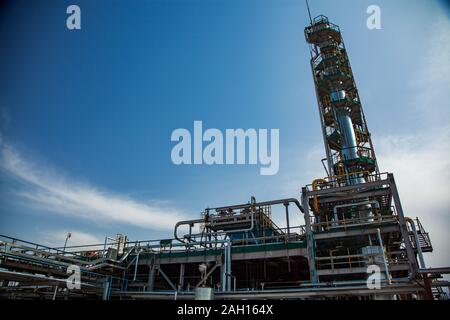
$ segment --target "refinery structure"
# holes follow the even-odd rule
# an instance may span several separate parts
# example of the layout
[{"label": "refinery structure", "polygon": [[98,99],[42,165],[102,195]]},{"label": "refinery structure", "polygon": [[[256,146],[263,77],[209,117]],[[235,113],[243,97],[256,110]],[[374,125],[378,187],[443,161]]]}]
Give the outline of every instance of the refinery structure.
[{"label": "refinery structure", "polygon": [[[444,289],[450,284],[441,278],[450,268],[427,268],[423,253],[433,251],[431,239],[418,218],[411,218],[403,210],[393,174],[380,171],[362,106],[340,29],[324,16],[317,16],[305,29],[305,38],[310,47],[312,76],[315,86],[326,156],[323,161],[327,175],[300,189],[298,198],[259,201],[252,197],[248,203],[204,209],[200,218],[177,222],[172,239],[129,241],[125,234],[105,239],[105,243],[74,247],[52,248],[6,236],[0,236],[0,298],[13,299],[304,299],[447,299]],[[67,289],[68,274],[80,270],[80,286]],[[274,210],[283,210],[285,217],[284,227],[276,226],[271,215]],[[291,215],[301,215],[305,222],[301,227],[289,224]]]}]

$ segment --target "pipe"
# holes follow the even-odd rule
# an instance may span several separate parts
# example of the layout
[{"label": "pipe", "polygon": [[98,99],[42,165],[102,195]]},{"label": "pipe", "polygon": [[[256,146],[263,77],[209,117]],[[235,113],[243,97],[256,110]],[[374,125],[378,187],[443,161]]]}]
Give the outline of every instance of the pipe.
[{"label": "pipe", "polygon": [[[177,231],[180,226],[188,224],[189,225],[197,223],[201,223],[205,222],[205,219],[197,219],[193,220],[187,220],[176,223],[174,231],[174,238],[183,243],[186,243],[182,239],[178,237],[178,235]],[[235,233],[240,232],[245,232],[253,230],[254,226],[254,213],[252,212],[251,211],[250,216],[251,217],[250,222],[251,224],[249,228],[238,229],[231,232]],[[208,235],[220,235],[230,233],[229,231],[222,231],[220,232],[210,232],[206,234]],[[202,236],[205,234],[203,233],[199,233],[197,234],[192,234],[188,235],[191,237]],[[211,223],[211,220],[207,222]],[[212,241],[207,241],[210,242]]]},{"label": "pipe", "polygon": [[227,252],[228,256],[227,261],[227,288],[229,292],[231,289],[231,258],[232,260],[231,253],[231,243],[229,239],[228,238],[227,247],[228,247]]},{"label": "pipe", "polygon": [[[224,231],[220,232],[216,232],[208,233],[208,235],[212,235],[213,234],[217,235],[220,234],[231,233],[244,232],[253,230],[254,226],[254,212],[251,212],[250,214],[251,220],[250,218],[251,226],[247,228],[238,229],[236,230],[232,230],[232,232]],[[224,225],[229,224],[233,224],[231,223],[224,223]],[[214,220],[211,221],[214,222]]]},{"label": "pipe", "polygon": [[250,203],[238,205],[221,207],[213,208],[209,210],[214,210],[217,212],[223,211],[229,209],[235,210],[236,209],[241,209],[248,208],[252,206],[267,206],[279,204],[290,203],[294,203],[299,209],[302,213],[304,213],[304,209],[300,204],[298,200],[294,198],[289,198],[285,199],[275,200],[255,203]]},{"label": "pipe", "polygon": [[224,245],[224,259],[222,271],[222,291],[224,292],[226,291],[226,287],[227,271],[227,257],[225,243]]},{"label": "pipe", "polygon": [[342,150],[345,160],[349,160],[353,159],[358,158],[356,137],[349,111],[345,110],[343,111],[337,112],[337,119],[342,132],[341,131],[342,143]]},{"label": "pipe", "polygon": [[391,278],[389,274],[388,266],[383,243],[382,239],[381,234],[380,228],[377,228],[377,234],[379,242],[380,248],[382,250],[382,254],[384,266],[386,277],[387,278],[389,286],[392,282],[391,281]]},{"label": "pipe", "polygon": [[319,278],[317,275],[317,271],[315,259],[315,252],[314,248],[315,244],[311,224],[308,203],[308,199],[307,188],[303,186],[302,191],[302,203],[305,209],[304,219],[306,224],[305,228],[305,232],[307,243],[308,259],[310,275],[310,281],[314,284],[319,283]]},{"label": "pipe", "polygon": [[[300,298],[293,294],[298,294],[304,298],[317,298],[323,296],[366,295],[373,293],[373,291],[367,288],[366,282],[354,281],[345,281],[349,285],[340,286],[340,282],[336,282],[337,287],[329,287],[329,283],[318,284],[293,288],[277,289],[271,289],[244,291],[221,293],[217,292],[215,297],[219,299],[272,299],[276,298],[279,299]],[[399,279],[403,281],[393,281],[393,284],[388,286],[383,285],[380,291],[384,291],[384,293],[409,293],[423,290],[418,284],[411,284],[409,279]],[[165,290],[167,291],[149,292],[126,291],[112,292],[116,296],[122,296],[136,298],[136,299],[148,297],[159,299],[167,299],[174,295],[174,291]],[[185,299],[193,298],[194,292],[179,292],[177,296]],[[382,280],[381,283],[384,284],[387,282]],[[319,287],[323,285],[325,287]]]},{"label": "pipe", "polygon": [[[334,111],[334,115],[336,119],[339,126],[342,146],[341,150],[344,160],[348,160],[357,159],[359,156],[357,151],[358,145],[354,127],[351,117],[350,112],[348,108],[341,108]],[[346,90],[339,89],[330,93],[330,98],[332,102],[337,102],[346,99],[347,95]],[[352,174],[353,178],[348,180],[350,185],[364,183],[364,177],[360,174],[353,174],[351,170],[346,165],[347,173]]]},{"label": "pipe", "polygon": [[[298,200],[294,198],[291,198],[276,200],[261,202],[257,202],[253,196],[250,203],[231,206],[223,207],[209,208],[206,210],[214,210],[217,212],[228,210],[233,210],[250,208],[258,206],[258,207],[275,205],[278,204],[285,204],[294,203],[302,213],[305,213],[304,209]],[[181,225],[192,224],[200,223],[205,222],[205,219],[196,219],[194,220],[187,220],[176,223],[174,231],[174,238],[183,243],[186,242],[178,236],[177,231]],[[251,231],[254,226],[254,216],[252,211],[251,227],[237,230],[233,230],[234,233],[238,232],[242,232]],[[225,234],[229,232],[213,232],[207,234],[212,235],[216,235]],[[203,234],[190,234],[190,237],[198,236]]]},{"label": "pipe", "polygon": [[56,296],[58,288],[58,285],[56,285],[55,288],[53,295],[52,300],[56,300]]},{"label": "pipe", "polygon": [[125,268],[114,264],[108,263],[100,263],[102,264],[95,265],[88,268],[86,268],[90,271],[98,269],[104,267],[110,267],[119,269],[123,270],[127,269]]},{"label": "pipe", "polygon": [[204,284],[211,275],[216,269],[218,266],[218,264],[215,264],[205,275],[196,285],[195,288],[197,288],[201,285]]},{"label": "pipe", "polygon": [[289,213],[289,208],[288,210],[289,203],[285,203],[285,205],[284,203],[286,216],[287,230],[287,234],[289,238],[290,230]]},{"label": "pipe", "polygon": [[185,264],[183,263],[181,264],[180,265],[180,270],[179,283],[178,285],[179,291],[182,291],[184,286],[184,280],[185,268]]},{"label": "pipe", "polygon": [[[174,229],[174,238],[183,243],[184,243],[184,240],[183,240],[178,237],[177,230],[181,225],[189,225],[191,229],[192,226],[190,226],[197,223],[201,223],[205,222],[205,219],[196,219],[194,220],[186,220],[177,222]],[[191,233],[190,236],[192,236]]]},{"label": "pipe", "polygon": [[[359,171],[361,172],[357,172],[349,174],[330,176],[328,177],[324,179],[317,179],[312,182],[312,187],[313,193],[318,190],[318,185],[321,184],[326,184],[327,182],[327,178],[330,182],[332,180],[330,179],[344,177],[344,176],[348,177],[351,175],[363,176],[365,174],[369,174],[369,172],[367,171]],[[313,213],[317,214],[319,213],[318,198],[318,197],[315,193],[313,196]]]},{"label": "pipe", "polygon": [[139,259],[140,251],[139,249],[137,252],[135,267],[133,281],[136,281],[137,272]]},{"label": "pipe", "polygon": [[[358,206],[367,206],[371,204],[376,204],[376,208],[379,209],[380,207],[380,205],[378,201],[374,200],[370,201],[366,201],[355,203],[346,204],[340,205],[336,205],[333,209],[334,216],[335,218],[335,222],[338,222],[337,215],[337,209],[340,208]],[[371,210],[371,208],[366,208],[367,210]],[[369,217],[370,219],[370,214]]]},{"label": "pipe", "polygon": [[110,285],[109,278],[108,276],[105,280],[104,285],[104,289],[103,293],[102,300],[109,300],[109,295]]},{"label": "pipe", "polygon": [[[102,259],[105,260],[116,263],[120,264],[127,259],[127,258],[131,253],[132,252],[138,247],[138,243],[141,243],[137,241],[132,243],[134,244],[134,247],[128,248],[127,247],[127,251],[124,253],[120,259],[104,259],[106,258]],[[124,243],[124,247],[125,249],[125,244],[127,244],[130,242],[126,242]]]},{"label": "pipe", "polygon": [[[322,179],[317,179],[312,182],[312,187],[313,191],[317,191],[318,189],[318,184],[325,184],[326,182],[326,180]],[[319,214],[318,199],[317,195],[314,195],[313,200],[313,211],[315,214]]]}]

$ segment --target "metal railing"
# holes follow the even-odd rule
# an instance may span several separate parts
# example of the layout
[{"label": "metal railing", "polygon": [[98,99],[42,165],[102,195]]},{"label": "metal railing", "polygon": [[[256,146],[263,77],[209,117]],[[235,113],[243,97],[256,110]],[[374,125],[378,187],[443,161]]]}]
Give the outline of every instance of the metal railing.
[{"label": "metal railing", "polygon": [[314,184],[312,183],[306,186],[308,192],[312,192],[317,190],[324,190],[331,189],[337,187],[342,187],[346,186],[355,185],[355,183],[351,183],[357,181],[359,177],[355,177],[355,175],[361,174],[365,177],[365,182],[373,182],[381,180],[387,180],[388,173],[370,173],[366,171],[362,171],[360,172],[356,172],[348,173],[326,177],[319,180],[323,181],[317,184],[317,188],[318,189],[314,190],[313,186]]},{"label": "metal railing", "polygon": [[[341,214],[337,214],[340,216],[338,220],[328,219],[327,215],[323,215],[325,221],[320,222],[316,223],[312,223],[312,229],[316,232],[321,232],[341,230],[344,231],[348,230],[349,228],[353,228],[359,226],[364,226],[378,224],[378,225],[385,224],[398,223],[398,217],[391,215],[384,215],[376,214],[372,216],[363,216],[358,213],[358,217],[350,218],[345,218],[345,215]],[[372,210],[376,212],[378,210]]]}]

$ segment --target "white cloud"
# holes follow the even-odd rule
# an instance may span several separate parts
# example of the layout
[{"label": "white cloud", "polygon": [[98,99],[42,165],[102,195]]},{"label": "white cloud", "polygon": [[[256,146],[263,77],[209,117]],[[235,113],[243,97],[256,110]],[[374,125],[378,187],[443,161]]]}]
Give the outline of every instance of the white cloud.
[{"label": "white cloud", "polygon": [[418,215],[430,235],[435,250],[427,260],[430,266],[450,266],[449,233],[450,223],[450,103],[448,92],[450,85],[450,32],[450,20],[444,15],[439,15],[432,26],[428,45],[422,59],[418,60],[418,69],[410,84],[411,97],[408,105],[404,107],[406,113],[409,109],[418,111],[419,122],[409,126],[409,135],[387,136],[377,139],[377,148],[380,167],[394,172],[403,204],[405,215],[414,217]]},{"label": "white cloud", "polygon": [[406,206],[410,210],[418,213],[428,211],[431,203],[434,207],[444,208],[449,207],[450,203],[449,193],[450,189],[450,150],[448,143],[442,143],[449,140],[450,136],[450,130],[446,129],[443,129],[430,132],[419,132],[414,134],[403,136],[387,136],[377,140],[378,161],[381,168],[385,170],[394,170],[398,180],[399,187]]},{"label": "white cloud", "polygon": [[100,190],[89,185],[67,180],[61,174],[57,174],[48,168],[35,166],[25,160],[10,146],[4,143],[1,148],[1,157],[0,168],[27,185],[17,193],[26,204],[35,208],[69,216],[73,218],[88,220],[100,223],[107,223],[134,226],[151,229],[161,229],[170,230],[182,216],[180,212],[167,206],[161,206],[158,202],[150,203],[142,203],[127,197]]},{"label": "white cloud", "polygon": [[405,136],[388,136],[378,140],[378,161],[381,168],[394,173],[401,198],[404,214],[412,218],[417,217],[423,222],[425,228],[430,234],[435,251],[429,258],[430,264],[436,266],[450,265],[450,251],[448,250],[450,221],[450,217],[448,213],[450,209],[450,146],[444,141],[449,141],[450,132],[447,128],[434,132],[418,132],[414,134]]},{"label": "white cloud", "polygon": [[281,192],[283,194],[289,194],[298,193],[301,189],[301,187],[311,183],[314,179],[325,177],[326,173],[320,161],[324,158],[325,150],[324,146],[321,144],[316,144],[307,152],[303,152],[296,147],[289,150],[287,158],[285,161],[285,166],[286,168],[280,176],[280,181],[278,184],[277,192]]},{"label": "white cloud", "polygon": [[405,215],[412,217],[418,216],[423,223],[425,228],[430,234],[434,249],[433,254],[426,259],[429,266],[450,266],[450,251],[448,247],[450,240],[448,233],[450,226],[450,103],[448,92],[450,86],[450,32],[450,21],[445,15],[437,16],[434,23],[430,28],[434,32],[430,34],[429,45],[425,47],[422,58],[418,59],[416,73],[409,83],[410,90],[409,99],[402,109],[406,112],[414,111],[418,115],[416,123],[401,123],[402,119],[391,119],[400,122],[399,126],[409,133],[376,137],[375,146],[379,165],[382,171],[393,172],[397,183]]},{"label": "white cloud", "polygon": [[[416,75],[410,81],[410,85],[414,93],[411,97],[411,106],[418,112],[425,124],[432,125],[436,125],[436,123],[443,123],[447,124],[450,119],[450,106],[448,92],[450,85],[450,31],[450,19],[444,14],[436,17],[436,19],[429,29],[433,31],[430,35],[429,44],[424,49],[424,54],[422,59],[418,62]],[[444,143],[449,144],[448,139]]]},{"label": "white cloud", "polygon": [[67,242],[67,247],[74,246],[90,245],[95,244],[100,244],[104,243],[104,238],[98,237],[92,234],[77,230],[47,230],[39,233],[40,242],[44,245],[52,247],[63,247],[68,233],[72,234],[71,235]]}]

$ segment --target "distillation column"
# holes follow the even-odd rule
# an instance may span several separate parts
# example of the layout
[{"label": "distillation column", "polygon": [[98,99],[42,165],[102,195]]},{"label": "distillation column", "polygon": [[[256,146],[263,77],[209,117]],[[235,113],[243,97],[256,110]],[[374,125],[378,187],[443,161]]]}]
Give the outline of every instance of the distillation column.
[{"label": "distillation column", "polygon": [[[387,252],[390,260],[396,262],[398,270],[409,270],[409,276],[414,275],[417,266],[392,175],[385,179],[379,171],[372,142],[344,42],[339,27],[329,21],[327,17],[321,15],[313,19],[305,29],[305,37],[310,47],[312,73],[316,92],[328,167],[326,179],[315,179],[310,188],[303,188],[302,195],[305,210],[312,209],[314,216],[306,214],[307,220],[314,219],[307,228],[309,239],[309,259],[311,267],[310,273],[313,280],[336,281],[362,279],[366,277],[364,269],[366,265],[383,260],[382,266],[386,274],[385,280],[389,280]],[[398,220],[399,229],[392,232],[387,226]],[[407,271],[399,271],[393,276],[404,277]],[[395,203],[393,207],[392,198]]]},{"label": "distillation column", "polygon": [[325,16],[318,16],[305,30],[306,41],[310,44],[311,58],[311,64],[319,108],[326,150],[329,176],[346,176],[347,184],[356,184],[365,182],[365,176],[379,172],[371,140],[348,57],[339,27],[329,22]]}]

